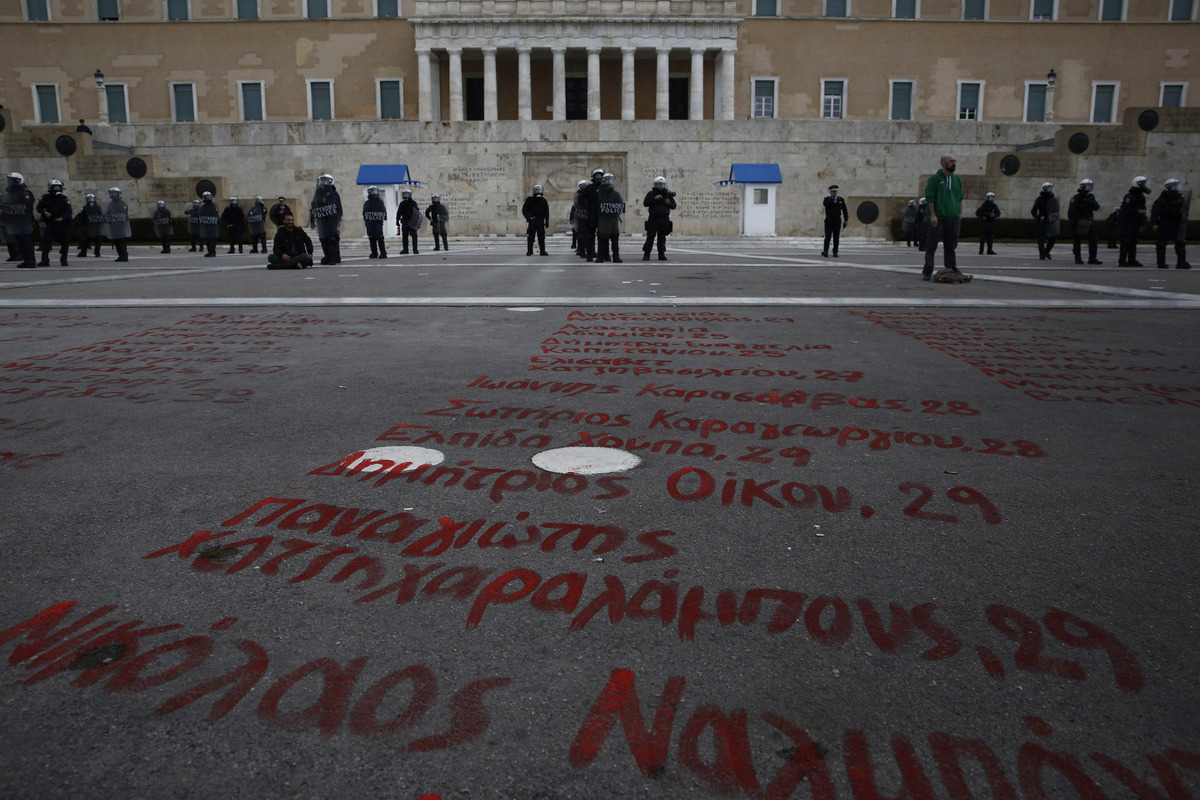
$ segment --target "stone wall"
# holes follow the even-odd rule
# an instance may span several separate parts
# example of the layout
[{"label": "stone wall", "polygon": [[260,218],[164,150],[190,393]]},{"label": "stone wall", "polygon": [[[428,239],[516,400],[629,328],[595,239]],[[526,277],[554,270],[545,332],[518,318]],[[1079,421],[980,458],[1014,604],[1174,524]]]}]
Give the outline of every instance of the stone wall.
[{"label": "stone wall", "polygon": [[[94,139],[67,158],[54,151],[58,135],[76,135],[70,126],[21,131],[8,124],[0,135],[0,150],[8,170],[21,171],[37,192],[53,177],[62,178],[73,201],[90,190],[102,197],[109,186],[121,187],[135,214],[149,215],[157,199],[167,199],[177,213],[199,180],[212,181],[219,197],[288,196],[302,220],[318,174],[333,173],[348,209],[345,236],[361,237],[361,188],[353,185],[360,164],[407,164],[414,179],[429,184],[413,191],[420,204],[437,192],[450,209],[452,235],[518,235],[525,229],[519,210],[534,182],[545,186],[552,213],[552,229],[566,219],[576,184],[598,166],[613,173],[629,207],[624,230],[640,232],[644,218],[641,200],[656,175],[665,175],[679,199],[675,231],[688,236],[737,236],[741,195],[736,187],[714,187],[736,162],[779,163],[784,183],[778,188],[776,233],[780,236],[817,235],[821,229],[821,201],[829,184],[839,184],[852,212],[848,235],[887,237],[888,220],[919,194],[943,152],[954,152],[968,192],[967,214],[993,190],[1006,217],[1025,217],[1042,181],[1054,180],[1061,196],[1071,194],[1079,178],[1092,178],[1103,208],[1117,204],[1134,175],[1148,175],[1156,194],[1165,178],[1178,177],[1189,191],[1200,183],[1200,110],[1162,108],[1153,131],[1138,127],[1139,108],[1129,110],[1122,126],[1062,126],[1023,123],[865,122],[838,120],[479,122],[352,121],[94,126]],[[859,223],[854,212],[866,197],[880,206],[881,216],[873,226]],[[131,157],[142,160],[148,171],[139,181],[124,168]],[[1001,165],[1005,155],[1021,160],[1017,173],[1004,175]],[[1089,138],[1085,150],[1078,150],[1080,132]]]}]

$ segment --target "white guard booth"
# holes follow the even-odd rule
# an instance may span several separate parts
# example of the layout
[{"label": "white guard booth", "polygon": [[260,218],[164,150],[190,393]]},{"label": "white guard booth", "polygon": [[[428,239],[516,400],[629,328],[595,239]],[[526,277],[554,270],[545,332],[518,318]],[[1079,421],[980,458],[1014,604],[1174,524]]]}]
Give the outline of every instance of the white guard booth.
[{"label": "white guard booth", "polygon": [[[396,212],[401,199],[400,194],[403,189],[415,187],[428,188],[428,183],[412,180],[408,166],[402,163],[394,165],[360,165],[357,177],[356,184],[362,187],[363,200],[367,199],[366,187],[374,186],[378,188],[388,213],[388,220],[385,224],[385,238],[395,238],[396,220]],[[352,219],[356,217],[361,218],[360,209],[345,208],[344,215]],[[429,203],[427,198],[414,198],[421,206],[422,214]]]},{"label": "white guard booth", "polygon": [[783,182],[779,165],[774,163],[736,163],[731,165],[729,180],[715,182],[713,186],[739,186],[741,191],[739,234],[747,236],[775,236],[777,186]]}]

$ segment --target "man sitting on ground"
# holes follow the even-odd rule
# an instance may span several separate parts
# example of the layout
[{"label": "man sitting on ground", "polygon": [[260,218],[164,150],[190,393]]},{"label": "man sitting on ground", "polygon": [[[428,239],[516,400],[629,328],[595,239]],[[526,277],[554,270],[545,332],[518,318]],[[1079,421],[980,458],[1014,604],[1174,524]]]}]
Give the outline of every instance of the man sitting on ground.
[{"label": "man sitting on ground", "polygon": [[268,258],[268,269],[304,269],[312,266],[313,243],[304,230],[295,226],[294,214],[288,213],[284,215],[283,226],[277,229],[273,242],[273,252]]}]

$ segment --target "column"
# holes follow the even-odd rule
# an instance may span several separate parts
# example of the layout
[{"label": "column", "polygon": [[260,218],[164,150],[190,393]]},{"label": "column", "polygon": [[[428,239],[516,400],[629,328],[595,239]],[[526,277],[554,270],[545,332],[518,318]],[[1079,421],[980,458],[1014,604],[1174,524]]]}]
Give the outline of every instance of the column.
[{"label": "column", "polygon": [[600,120],[600,88],[599,81],[600,65],[600,49],[590,47],[587,51],[587,75],[588,87],[587,91],[588,113],[588,120]]},{"label": "column", "polygon": [[725,49],[720,52],[720,62],[722,66],[722,80],[719,88],[722,96],[721,109],[721,120],[733,120],[735,113],[735,50]]},{"label": "column", "polygon": [[702,120],[704,109],[704,51],[692,49],[691,56],[690,95],[689,112],[689,120]]},{"label": "column", "polygon": [[463,121],[464,117],[462,59],[462,48],[448,48],[450,61],[449,70],[450,89],[449,93],[450,109],[450,121]]},{"label": "column", "polygon": [[566,119],[565,73],[565,48],[552,48],[553,76],[553,120],[561,121]]},{"label": "column", "polygon": [[431,75],[430,52],[428,48],[417,49],[418,63],[418,119],[423,122],[433,122],[433,115],[431,85]]},{"label": "column", "polygon": [[484,121],[494,121],[498,119],[497,81],[496,68],[496,48],[483,48],[484,60]]},{"label": "column", "polygon": [[670,53],[669,49],[660,49],[657,53],[656,80],[656,120],[669,120],[669,59]]},{"label": "column", "polygon": [[634,59],[636,47],[622,47],[622,97],[621,120],[635,120],[635,80]]},{"label": "column", "polygon": [[531,100],[531,69],[530,65],[531,49],[524,47],[518,49],[518,120],[528,121],[532,119]]}]

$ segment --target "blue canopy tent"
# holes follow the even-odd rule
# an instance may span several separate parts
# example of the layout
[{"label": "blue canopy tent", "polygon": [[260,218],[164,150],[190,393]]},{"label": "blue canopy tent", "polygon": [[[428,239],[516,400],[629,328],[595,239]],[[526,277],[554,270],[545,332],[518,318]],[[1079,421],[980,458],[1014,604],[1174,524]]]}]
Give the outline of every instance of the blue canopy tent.
[{"label": "blue canopy tent", "polygon": [[736,163],[731,165],[730,175],[727,180],[714,182],[713,186],[726,186],[738,184],[782,184],[781,170],[778,164],[772,163]]},{"label": "blue canopy tent", "polygon": [[360,165],[356,181],[356,185],[409,185],[427,188],[427,183],[411,179],[408,166],[404,164],[386,165],[365,165]]}]

